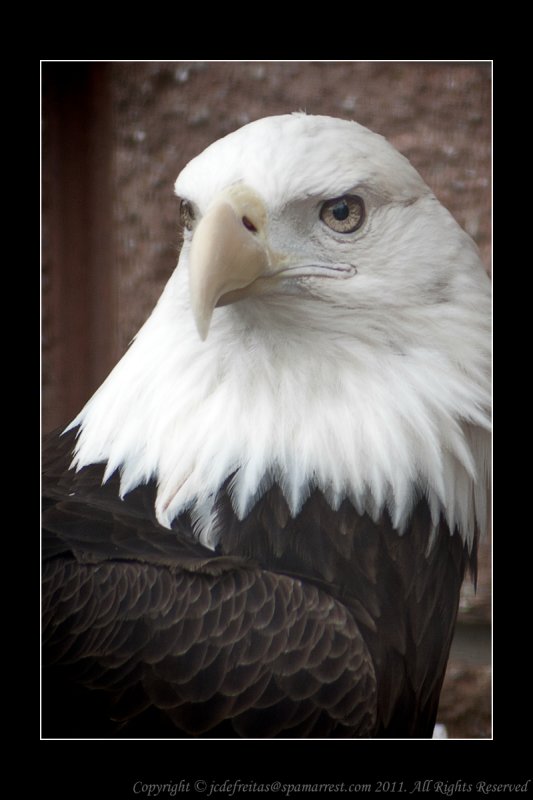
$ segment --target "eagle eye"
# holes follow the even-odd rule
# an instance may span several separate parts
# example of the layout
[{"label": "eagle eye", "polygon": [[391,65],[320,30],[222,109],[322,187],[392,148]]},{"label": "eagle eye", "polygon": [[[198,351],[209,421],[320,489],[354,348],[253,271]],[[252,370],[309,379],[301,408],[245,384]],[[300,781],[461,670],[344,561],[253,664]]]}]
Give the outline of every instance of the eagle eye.
[{"label": "eagle eye", "polygon": [[338,233],[352,233],[362,226],[365,218],[365,212],[363,200],[359,197],[354,195],[344,195],[324,202],[320,211],[320,218],[329,228]]},{"label": "eagle eye", "polygon": [[192,204],[187,200],[182,199],[180,205],[180,214],[181,222],[187,230],[192,230],[194,221],[196,216]]}]

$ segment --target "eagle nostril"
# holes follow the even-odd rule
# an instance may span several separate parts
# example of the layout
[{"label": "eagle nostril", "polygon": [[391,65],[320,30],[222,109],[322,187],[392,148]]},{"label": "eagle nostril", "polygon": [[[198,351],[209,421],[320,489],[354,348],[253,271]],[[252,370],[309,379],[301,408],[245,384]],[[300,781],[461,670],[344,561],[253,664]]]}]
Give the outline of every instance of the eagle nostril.
[{"label": "eagle nostril", "polygon": [[250,231],[254,233],[258,232],[256,227],[253,223],[247,216],[243,216],[242,219],[243,225]]}]

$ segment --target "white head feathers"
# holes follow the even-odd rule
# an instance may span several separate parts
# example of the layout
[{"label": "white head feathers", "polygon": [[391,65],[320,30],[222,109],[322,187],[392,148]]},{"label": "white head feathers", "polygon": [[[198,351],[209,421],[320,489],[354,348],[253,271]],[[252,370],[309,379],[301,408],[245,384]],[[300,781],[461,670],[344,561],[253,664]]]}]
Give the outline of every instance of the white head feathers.
[{"label": "white head feathers", "polygon": [[[213,505],[219,487],[232,474],[231,495],[235,511],[242,519],[271,482],[279,482],[294,516],[314,486],[320,488],[335,508],[348,496],[358,511],[377,517],[385,509],[401,533],[415,501],[427,497],[435,523],[441,514],[471,542],[475,526],[485,527],[489,447],[490,285],[474,245],[432,194],[413,167],[382,138],[353,122],[297,114],[261,119],[214,143],[180,173],[175,191],[190,202],[200,231],[199,220],[215,215],[217,198],[236,211],[228,190],[241,185],[263,206],[265,220],[259,229],[243,213],[242,220],[261,249],[264,269],[233,297],[230,287],[213,312],[206,341],[200,340],[191,308],[189,281],[191,243],[197,231],[187,232],[177,267],[152,314],[121,361],[69,427],[81,425],[74,462],[77,467],[107,461],[106,478],[120,468],[122,495],[153,478],[158,484],[156,511],[161,524],[168,526],[181,511],[191,509],[200,540],[212,547],[217,541],[217,523]],[[354,196],[364,203],[364,222],[354,233],[338,233],[324,224],[320,212],[326,200]]]}]

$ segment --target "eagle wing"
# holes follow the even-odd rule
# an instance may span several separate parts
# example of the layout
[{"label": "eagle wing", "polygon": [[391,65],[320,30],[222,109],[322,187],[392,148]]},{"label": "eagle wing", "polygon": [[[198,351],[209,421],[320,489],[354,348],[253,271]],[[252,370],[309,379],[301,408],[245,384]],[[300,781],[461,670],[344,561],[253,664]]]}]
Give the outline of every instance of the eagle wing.
[{"label": "eagle wing", "polygon": [[370,736],[376,722],[376,678],[370,653],[353,614],[318,582],[268,569],[251,558],[214,553],[196,542],[185,514],[171,531],[160,526],[153,515],[155,486],[141,486],[120,500],[117,474],[102,486],[103,464],[76,471],[69,469],[75,433],[62,435],[52,434],[44,444],[43,586],[43,735],[63,737],[146,736],[337,737]]}]

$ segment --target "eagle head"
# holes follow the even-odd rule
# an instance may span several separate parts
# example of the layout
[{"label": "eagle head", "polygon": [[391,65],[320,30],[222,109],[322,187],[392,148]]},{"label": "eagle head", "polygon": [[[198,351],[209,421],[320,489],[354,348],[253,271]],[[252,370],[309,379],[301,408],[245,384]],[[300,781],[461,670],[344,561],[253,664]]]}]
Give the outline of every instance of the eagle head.
[{"label": "eagle head", "polygon": [[[441,206],[415,169],[382,137],[353,122],[325,117],[296,114],[259,120],[214,143],[184,168],[174,187],[181,199],[185,236],[181,262],[189,274],[191,307],[201,339],[206,339],[214,309],[249,297],[290,296],[288,308],[299,307],[298,297],[323,300],[333,306],[393,314],[407,307],[434,304],[466,289],[458,274],[469,259],[478,280],[485,281],[474,244]],[[312,323],[313,311],[306,305]]]}]

